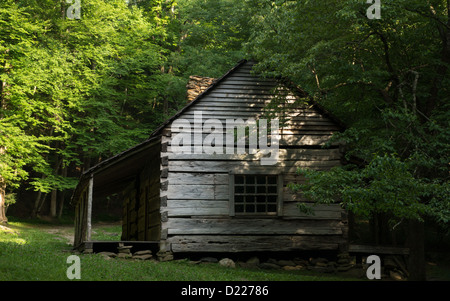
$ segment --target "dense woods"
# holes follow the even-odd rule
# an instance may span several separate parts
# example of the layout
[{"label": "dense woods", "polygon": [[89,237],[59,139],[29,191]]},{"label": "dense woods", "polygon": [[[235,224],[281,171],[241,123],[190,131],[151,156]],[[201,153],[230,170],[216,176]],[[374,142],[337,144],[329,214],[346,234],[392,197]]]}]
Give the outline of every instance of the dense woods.
[{"label": "dense woods", "polygon": [[[293,185],[293,189],[318,202],[329,203],[338,201],[353,214],[369,219],[374,226],[374,243],[393,243],[394,232],[402,228],[408,233],[412,261],[423,257],[424,222],[432,223],[445,235],[449,234],[450,204],[449,168],[450,72],[450,0],[381,0],[381,19],[369,19],[366,13],[369,6],[366,1],[346,0],[313,1],[263,0],[81,0],[80,19],[68,19],[67,11],[71,4],[63,0],[2,0],[0,8],[0,222],[7,222],[6,207],[23,216],[49,215],[57,217],[69,212],[68,201],[81,173],[97,163],[146,139],[153,130],[186,103],[186,85],[190,75],[219,77],[242,58],[256,60],[256,70],[267,76],[286,79],[300,87],[312,98],[330,111],[346,124],[348,129],[334,138],[345,142],[347,165],[325,172],[302,170],[308,181],[305,185]],[[417,264],[416,278],[421,279],[423,265]]]}]

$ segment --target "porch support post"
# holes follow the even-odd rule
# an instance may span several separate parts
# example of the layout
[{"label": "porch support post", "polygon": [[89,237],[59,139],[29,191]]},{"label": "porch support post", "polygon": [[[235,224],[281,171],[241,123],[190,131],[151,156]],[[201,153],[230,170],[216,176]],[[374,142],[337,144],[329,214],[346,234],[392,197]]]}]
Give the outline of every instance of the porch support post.
[{"label": "porch support post", "polygon": [[92,225],[91,222],[92,210],[93,190],[93,175],[92,173],[89,182],[88,191],[87,210],[87,235],[86,240],[89,241],[91,240]]}]

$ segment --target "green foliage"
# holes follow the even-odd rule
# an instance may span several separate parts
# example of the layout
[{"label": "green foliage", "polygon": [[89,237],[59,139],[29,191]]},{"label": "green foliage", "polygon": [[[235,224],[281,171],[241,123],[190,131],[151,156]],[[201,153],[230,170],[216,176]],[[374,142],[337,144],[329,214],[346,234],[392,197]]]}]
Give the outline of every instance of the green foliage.
[{"label": "green foliage", "polygon": [[413,176],[414,165],[402,161],[397,157],[388,155],[380,156],[376,155],[368,165],[361,169],[353,168],[335,168],[330,171],[299,170],[299,173],[305,176],[306,184],[290,184],[291,189],[299,191],[307,198],[323,204],[339,203],[348,210],[360,216],[370,217],[378,213],[386,213],[393,219],[415,219],[422,220],[424,216],[428,216],[444,226],[448,223],[450,216],[450,197],[448,183],[431,182],[426,179],[418,179]]},{"label": "green foliage", "polygon": [[94,160],[111,156],[144,140],[165,117],[162,104],[169,102],[169,109],[177,109],[186,95],[180,91],[181,82],[179,77],[162,72],[168,45],[166,33],[170,16],[161,16],[163,1],[147,2],[144,8],[134,6],[128,7],[123,0],[83,0],[81,20],[68,20],[64,15],[68,5],[63,1],[6,0],[0,4],[0,23],[4,29],[0,34],[0,78],[2,86],[0,114],[0,146],[2,150],[0,165],[0,173],[11,191],[33,176],[28,183],[33,190],[44,192],[69,189],[75,187],[77,177],[67,178],[61,175],[61,169],[73,163],[80,165],[87,158]]},{"label": "green foliage", "polygon": [[348,130],[335,136],[333,141],[338,141],[345,145],[347,159],[353,163],[356,157],[362,166],[351,169],[338,168],[328,172],[303,171],[309,182],[302,187],[304,194],[318,202],[341,202],[350,210],[365,215],[380,212],[390,213],[395,218],[421,219],[425,216],[430,216],[448,227],[448,156],[450,143],[449,120],[450,48],[447,42],[449,31],[448,1],[382,1],[381,19],[370,20],[365,16],[369,5],[362,1],[258,1],[248,0],[247,3],[254,7],[251,22],[254,29],[245,49],[257,59],[259,68],[264,74],[289,78],[304,89],[309,95],[336,115],[348,125]]}]

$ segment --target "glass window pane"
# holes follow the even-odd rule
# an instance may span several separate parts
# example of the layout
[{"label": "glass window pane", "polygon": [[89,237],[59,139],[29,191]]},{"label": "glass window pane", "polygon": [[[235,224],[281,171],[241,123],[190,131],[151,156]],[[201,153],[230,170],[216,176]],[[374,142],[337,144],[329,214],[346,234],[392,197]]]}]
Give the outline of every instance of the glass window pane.
[{"label": "glass window pane", "polygon": [[240,203],[244,202],[244,196],[238,195],[235,196],[235,201],[236,203]]},{"label": "glass window pane", "polygon": [[266,205],[257,205],[257,211],[258,213],[262,213],[266,212]]},{"label": "glass window pane", "polygon": [[255,198],[257,198],[257,202],[260,203],[265,203],[266,201],[266,196],[262,195],[259,195]]},{"label": "glass window pane", "polygon": [[267,196],[267,201],[271,203],[276,203],[277,201],[277,196],[275,195],[271,195]]},{"label": "glass window pane", "polygon": [[249,204],[245,206],[245,212],[250,213],[254,213],[255,211],[255,205],[251,205]]},{"label": "glass window pane", "polygon": [[277,186],[268,186],[268,191],[266,192],[271,193],[277,193]]},{"label": "glass window pane", "polygon": [[245,202],[248,203],[254,203],[256,201],[256,197],[254,196],[246,196],[245,198]]},{"label": "glass window pane", "polygon": [[255,177],[257,178],[257,184],[266,184],[266,176],[257,175],[259,176]]},{"label": "glass window pane", "polygon": [[235,212],[240,213],[244,212],[244,205],[235,205]]},{"label": "glass window pane", "polygon": [[242,175],[236,175],[235,178],[235,184],[244,184],[244,176]]},{"label": "glass window pane", "polygon": [[251,175],[250,176],[246,176],[246,184],[254,184],[255,182],[255,176]]},{"label": "glass window pane", "polygon": [[264,193],[262,194],[266,193],[266,186],[258,186],[257,189],[257,193]]},{"label": "glass window pane", "polygon": [[267,176],[268,180],[268,184],[277,184],[277,176]]},{"label": "glass window pane", "polygon": [[258,214],[275,213],[277,212],[278,190],[277,180],[278,182],[278,176],[270,175],[235,175],[234,199],[235,205],[234,204],[235,213],[244,214]]}]

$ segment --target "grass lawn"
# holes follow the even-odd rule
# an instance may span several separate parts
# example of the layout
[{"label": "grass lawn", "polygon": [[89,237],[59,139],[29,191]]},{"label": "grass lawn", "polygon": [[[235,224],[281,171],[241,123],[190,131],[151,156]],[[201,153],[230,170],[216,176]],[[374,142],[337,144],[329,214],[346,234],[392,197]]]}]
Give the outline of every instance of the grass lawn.
[{"label": "grass lawn", "polygon": [[[105,280],[122,281],[240,281],[244,280],[257,281],[308,281],[323,280],[327,281],[342,280],[357,280],[328,274],[320,274],[309,271],[269,271],[257,269],[231,268],[222,267],[217,264],[193,264],[187,260],[177,260],[169,262],[139,261],[124,259],[117,259],[105,260],[101,255],[95,254],[79,254],[81,265],[81,281],[101,281]],[[72,255],[71,246],[67,241],[73,232],[72,225],[55,227],[49,224],[40,224],[15,221],[9,223],[7,227],[0,228],[0,280],[17,281],[57,281],[68,280],[66,274],[67,268],[71,265],[66,262],[68,256]],[[95,230],[96,239],[117,239],[117,226],[106,226]]]}]

